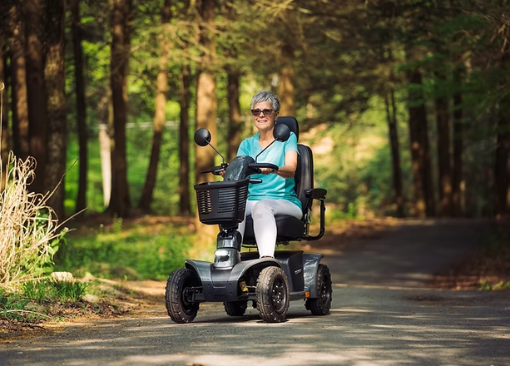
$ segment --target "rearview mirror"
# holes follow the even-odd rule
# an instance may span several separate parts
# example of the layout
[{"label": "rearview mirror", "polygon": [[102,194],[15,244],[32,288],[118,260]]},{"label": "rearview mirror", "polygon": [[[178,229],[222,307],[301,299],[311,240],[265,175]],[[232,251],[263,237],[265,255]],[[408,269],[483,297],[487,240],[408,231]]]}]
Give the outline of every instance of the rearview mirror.
[{"label": "rearview mirror", "polygon": [[211,139],[211,135],[209,131],[208,130],[204,128],[200,128],[195,132],[194,137],[195,143],[200,146],[205,146],[210,144]]},{"label": "rearview mirror", "polygon": [[283,142],[287,141],[290,136],[290,132],[291,132],[288,126],[282,123],[283,124],[276,124],[273,133],[274,138],[278,141]]}]

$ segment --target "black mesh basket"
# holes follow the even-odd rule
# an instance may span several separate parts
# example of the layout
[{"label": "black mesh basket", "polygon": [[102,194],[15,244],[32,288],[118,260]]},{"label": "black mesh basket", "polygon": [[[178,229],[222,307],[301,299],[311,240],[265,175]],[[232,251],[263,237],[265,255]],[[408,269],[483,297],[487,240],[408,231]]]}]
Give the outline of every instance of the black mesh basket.
[{"label": "black mesh basket", "polygon": [[199,217],[200,221],[205,224],[220,224],[239,223],[244,220],[249,179],[243,179],[245,180],[235,181],[211,182],[198,184],[194,186],[196,192]]}]

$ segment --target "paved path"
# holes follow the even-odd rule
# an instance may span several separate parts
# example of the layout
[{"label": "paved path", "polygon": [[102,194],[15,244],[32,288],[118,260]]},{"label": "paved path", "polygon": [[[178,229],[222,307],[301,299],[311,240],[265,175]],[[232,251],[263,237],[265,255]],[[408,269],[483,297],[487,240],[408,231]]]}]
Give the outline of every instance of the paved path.
[{"label": "paved path", "polygon": [[44,339],[21,339],[15,344],[0,345],[0,365],[200,365],[208,366],[241,365],[347,365],[351,366],[386,365],[510,365],[510,294],[448,291],[434,291],[424,287],[424,281],[452,260],[479,246],[491,229],[487,222],[450,221],[446,222],[414,221],[394,228],[376,238],[353,242],[328,255],[323,261],[330,266],[334,281],[334,300],[330,316],[312,317],[300,301],[292,302],[287,323],[267,324],[260,321],[257,312],[251,308],[243,318],[226,317],[220,304],[204,304],[194,323],[183,325],[173,324],[165,313],[164,306],[154,308],[152,315],[142,319],[131,318],[70,325],[64,330]]}]

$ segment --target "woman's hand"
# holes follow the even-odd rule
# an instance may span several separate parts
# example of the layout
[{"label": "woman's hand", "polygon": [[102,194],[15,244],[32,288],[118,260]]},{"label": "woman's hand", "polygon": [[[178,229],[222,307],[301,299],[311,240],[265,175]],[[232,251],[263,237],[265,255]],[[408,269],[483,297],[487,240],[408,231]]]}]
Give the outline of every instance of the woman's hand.
[{"label": "woman's hand", "polygon": [[260,168],[259,170],[261,175],[262,174],[266,175],[276,172],[272,169],[268,168]]}]

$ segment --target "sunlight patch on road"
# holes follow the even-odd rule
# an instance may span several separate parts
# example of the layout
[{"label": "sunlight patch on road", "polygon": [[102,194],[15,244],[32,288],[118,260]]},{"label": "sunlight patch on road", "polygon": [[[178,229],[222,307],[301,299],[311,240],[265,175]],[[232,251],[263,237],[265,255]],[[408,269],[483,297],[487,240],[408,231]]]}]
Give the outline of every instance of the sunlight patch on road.
[{"label": "sunlight patch on road", "polygon": [[358,351],[337,352],[331,353],[306,352],[295,350],[290,351],[288,349],[279,356],[272,357],[262,356],[248,356],[243,354],[235,355],[230,355],[212,354],[192,356],[188,355],[169,355],[147,356],[129,356],[116,362],[108,363],[112,366],[121,366],[137,364],[151,365],[172,364],[179,362],[183,365],[221,366],[228,365],[242,365],[246,366],[251,365],[277,366],[288,365],[298,366],[303,365],[338,365],[347,362],[353,366],[385,366],[394,364],[395,360],[393,361],[378,360],[364,352]]}]

